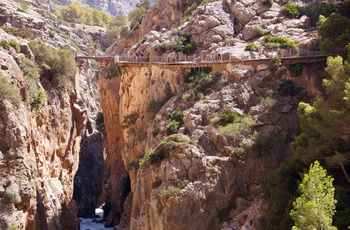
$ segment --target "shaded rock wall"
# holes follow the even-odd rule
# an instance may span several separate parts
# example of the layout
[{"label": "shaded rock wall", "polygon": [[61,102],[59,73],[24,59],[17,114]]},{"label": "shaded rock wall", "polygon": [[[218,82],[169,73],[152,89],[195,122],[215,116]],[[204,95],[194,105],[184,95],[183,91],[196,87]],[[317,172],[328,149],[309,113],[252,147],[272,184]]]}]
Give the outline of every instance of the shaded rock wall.
[{"label": "shaded rock wall", "polygon": [[[46,91],[46,99],[39,109],[31,109],[29,104],[26,85],[21,71],[16,62],[23,54],[19,54],[13,49],[0,51],[1,74],[14,88],[20,92],[23,100],[17,103],[8,101],[8,97],[1,94],[0,107],[0,192],[0,204],[1,208],[0,219],[0,228],[16,227],[20,229],[79,229],[79,220],[77,219],[78,209],[73,199],[74,177],[78,169],[81,141],[85,131],[87,117],[96,107],[92,101],[90,94],[94,94],[91,89],[82,83],[75,85],[86,90],[83,98],[75,93],[75,91],[68,90],[56,79],[50,80],[44,76],[41,77],[38,87]],[[19,43],[14,37],[2,33],[2,39],[10,39]],[[86,82],[85,77],[81,82]],[[76,79],[80,79],[78,74]]]}]

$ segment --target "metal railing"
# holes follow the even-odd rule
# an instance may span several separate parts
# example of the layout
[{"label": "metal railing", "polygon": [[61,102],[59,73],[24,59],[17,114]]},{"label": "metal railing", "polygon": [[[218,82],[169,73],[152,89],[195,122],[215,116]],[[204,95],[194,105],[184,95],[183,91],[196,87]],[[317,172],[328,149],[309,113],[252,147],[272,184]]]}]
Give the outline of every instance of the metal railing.
[{"label": "metal railing", "polygon": [[203,63],[214,63],[227,62],[257,60],[266,60],[270,59],[274,56],[278,55],[281,59],[296,58],[308,58],[313,57],[324,56],[319,51],[313,50],[309,50],[301,49],[297,51],[297,52],[291,49],[277,49],[272,50],[266,49],[263,53],[250,51],[251,52],[245,52],[240,56],[234,55],[228,52],[224,53],[208,54],[202,53],[198,55],[188,55],[180,53],[176,53],[157,55],[153,55],[135,56],[137,55],[131,56],[126,54],[111,56],[94,56],[88,57],[78,56],[77,59],[85,59],[108,60],[112,60],[117,63],[140,63],[144,62],[166,64],[176,63],[180,64]]},{"label": "metal railing", "polygon": [[156,55],[138,56],[129,56],[124,54],[120,55],[114,55],[114,62],[128,62],[133,63],[140,62],[163,63],[200,63],[207,62],[211,63],[226,62],[232,62],[236,60],[265,60],[277,55],[281,58],[287,58],[298,57],[302,58],[311,57],[323,56],[319,51],[311,50],[306,50],[302,49],[297,52],[291,49],[281,49],[277,50],[268,50],[263,53],[259,54],[258,52],[246,52],[246,54],[238,57],[229,53],[217,54],[208,54],[192,55],[188,55],[180,53],[165,54],[154,56]]}]

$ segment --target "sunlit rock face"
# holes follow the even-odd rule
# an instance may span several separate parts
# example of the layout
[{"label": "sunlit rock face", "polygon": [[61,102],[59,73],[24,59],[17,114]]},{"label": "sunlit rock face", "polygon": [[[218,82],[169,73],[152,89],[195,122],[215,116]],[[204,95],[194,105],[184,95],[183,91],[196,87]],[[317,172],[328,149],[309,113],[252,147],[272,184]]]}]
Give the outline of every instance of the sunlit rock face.
[{"label": "sunlit rock face", "polygon": [[[121,69],[117,75],[112,71],[115,66],[107,66],[100,74],[101,103],[104,114],[107,135],[106,146],[108,175],[107,192],[112,209],[109,216],[110,224],[118,225],[117,229],[143,229],[218,229],[225,225],[223,214],[238,219],[240,214],[247,210],[247,215],[243,221],[250,222],[259,225],[259,219],[264,218],[265,206],[260,195],[269,171],[278,166],[283,159],[291,154],[288,146],[299,129],[296,111],[298,101],[306,98],[278,94],[279,84],[288,79],[297,80],[284,66],[277,71],[283,78],[273,80],[274,73],[265,66],[234,65],[230,64],[222,71],[215,76],[204,97],[199,100],[191,90],[186,92],[183,75],[170,69],[161,69],[155,66],[138,68],[128,67]],[[223,113],[228,111],[234,111],[240,116],[251,117],[253,126],[240,137],[236,134],[224,135],[214,120]],[[319,66],[316,64],[305,67],[302,78],[310,93],[320,90],[312,85],[319,81],[316,73]],[[181,128],[173,135],[168,134],[166,130],[170,122],[172,114],[177,108],[183,112]],[[152,162],[143,157],[149,153],[150,149],[158,149],[161,156]],[[276,145],[259,141],[256,136],[261,136],[278,139],[280,144]],[[151,104],[167,98],[160,110],[152,112]],[[248,146],[244,153],[239,150],[243,146]],[[255,210],[251,216],[248,205]],[[189,99],[184,99],[188,93]]]}]

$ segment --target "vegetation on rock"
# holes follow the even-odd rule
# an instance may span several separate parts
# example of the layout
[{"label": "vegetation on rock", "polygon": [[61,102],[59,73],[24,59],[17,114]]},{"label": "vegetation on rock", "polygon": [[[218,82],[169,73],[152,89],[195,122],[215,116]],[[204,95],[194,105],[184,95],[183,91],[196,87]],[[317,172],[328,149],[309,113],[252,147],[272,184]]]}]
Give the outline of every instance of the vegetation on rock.
[{"label": "vegetation on rock", "polygon": [[258,45],[254,44],[255,43],[251,43],[247,45],[245,49],[247,51],[258,51],[259,49]]},{"label": "vegetation on rock", "polygon": [[8,100],[12,103],[15,104],[19,104],[21,100],[21,97],[17,87],[16,87],[10,83],[9,84],[9,79],[0,73],[0,97]]},{"label": "vegetation on rock", "polygon": [[162,160],[167,157],[170,151],[177,148],[185,148],[191,145],[195,144],[188,136],[179,134],[174,134],[164,138],[154,149],[150,149],[146,152],[145,156],[141,159],[139,164],[141,168],[145,168],[148,164],[156,164],[160,162]]},{"label": "vegetation on rock", "polygon": [[21,203],[21,197],[18,191],[10,187],[6,188],[4,195],[5,203],[10,204],[16,204]]},{"label": "vegetation on rock", "polygon": [[309,172],[304,175],[301,184],[298,186],[301,194],[293,203],[293,208],[290,215],[294,221],[294,225],[291,230],[316,229],[326,229],[333,230],[338,229],[332,225],[332,218],[335,212],[335,207],[336,201],[334,198],[334,188],[332,183],[334,179],[332,177],[328,176],[326,170],[322,168],[317,160],[310,167]]},{"label": "vegetation on rock", "polygon": [[132,11],[129,13],[128,18],[130,22],[131,26],[131,30],[133,30],[141,21],[144,16],[151,5],[151,1],[149,0],[143,0],[145,1],[136,4],[136,8]]},{"label": "vegetation on rock", "polygon": [[278,36],[277,36],[268,35],[264,36],[263,40],[267,48],[271,47],[275,47],[276,45],[281,48],[290,48],[296,51],[297,49],[298,51],[298,47],[297,43],[294,42],[287,38],[282,37]]},{"label": "vegetation on rock", "polygon": [[93,8],[86,4],[84,6],[80,6],[79,4],[75,2],[70,2],[72,3],[68,6],[63,6],[61,10],[60,11],[56,11],[55,13],[59,20],[63,20],[72,23],[82,23],[87,25],[104,26],[108,24],[111,20],[112,17],[107,13],[103,11]]},{"label": "vegetation on rock", "polygon": [[293,18],[297,18],[299,17],[301,13],[300,14],[300,9],[298,5],[294,3],[288,3],[284,5],[283,5],[281,9],[282,14],[288,17]]},{"label": "vegetation on rock", "polygon": [[[326,72],[327,76],[323,81],[325,94],[315,98],[312,104],[300,102],[298,108],[298,115],[300,119],[301,133],[291,145],[294,155],[292,159],[279,167],[275,172],[270,175],[266,193],[270,198],[269,217],[267,227],[270,229],[291,229],[292,223],[284,210],[291,210],[291,205],[294,199],[298,178],[297,174],[301,172],[304,167],[309,165],[316,160],[323,166],[336,178],[335,183],[335,193],[337,201],[336,210],[334,217],[334,225],[341,229],[347,228],[350,224],[349,218],[344,218],[350,212],[349,197],[343,194],[349,193],[350,178],[347,165],[349,161],[349,134],[348,130],[350,118],[349,119],[350,109],[350,91],[349,70],[350,66],[349,61],[339,57],[328,57]],[[290,184],[284,188],[280,180],[278,183],[278,178],[282,178]],[[278,220],[287,220],[280,223],[273,221]],[[272,224],[277,226],[271,228]],[[276,193],[281,195],[274,196]],[[326,203],[326,200],[321,201]]]},{"label": "vegetation on rock", "polygon": [[33,40],[28,43],[32,51],[35,56],[35,60],[37,64],[41,67],[41,75],[47,77],[51,81],[57,79],[67,87],[70,88],[72,83],[75,78],[76,71],[76,67],[75,56],[73,52],[65,50],[53,48],[43,43],[38,42]]}]

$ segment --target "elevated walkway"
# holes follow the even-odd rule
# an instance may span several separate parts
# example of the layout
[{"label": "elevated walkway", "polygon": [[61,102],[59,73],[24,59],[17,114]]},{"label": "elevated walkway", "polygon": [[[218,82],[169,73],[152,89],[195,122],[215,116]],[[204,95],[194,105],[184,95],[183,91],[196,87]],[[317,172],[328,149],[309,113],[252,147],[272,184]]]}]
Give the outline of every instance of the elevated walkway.
[{"label": "elevated walkway", "polygon": [[[137,59],[134,57],[132,58],[125,55],[117,55],[113,56],[77,56],[76,60],[93,60],[101,62],[102,66],[105,66],[112,63],[121,67],[151,67],[152,65],[170,69],[179,72],[187,71],[188,69],[209,67],[214,72],[225,70],[228,64],[244,64],[256,67],[261,64],[270,64],[272,59],[273,58],[251,58],[243,57],[240,59],[235,58],[230,55],[222,55],[224,56],[214,55],[199,56],[191,55],[163,55],[154,57],[154,56],[145,57]],[[280,56],[283,65],[290,65],[300,63],[311,63],[326,62],[328,55],[323,55],[318,53],[306,54],[298,55]]]}]

